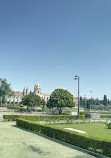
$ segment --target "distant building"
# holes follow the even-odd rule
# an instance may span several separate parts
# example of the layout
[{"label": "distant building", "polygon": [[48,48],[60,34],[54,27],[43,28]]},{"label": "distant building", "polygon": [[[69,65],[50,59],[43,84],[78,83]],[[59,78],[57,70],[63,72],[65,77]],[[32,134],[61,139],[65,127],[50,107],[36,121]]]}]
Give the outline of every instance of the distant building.
[{"label": "distant building", "polygon": [[28,87],[27,88],[26,90],[24,86],[23,93],[22,92],[23,96],[30,94]]},{"label": "distant building", "polygon": [[42,99],[47,102],[50,98],[50,96],[51,94],[46,93],[42,93],[41,90],[40,84],[38,83],[37,82],[34,86],[34,94],[35,94],[41,97],[41,99]]},{"label": "distant building", "polygon": [[[10,96],[11,95],[6,95],[5,98],[6,104],[22,104],[22,98],[27,95],[30,94],[28,87],[27,86],[26,90],[24,86],[23,92],[14,92],[14,94]],[[41,84],[37,83],[34,85],[34,89],[33,93],[41,97],[41,99],[42,99],[47,102],[49,100],[50,96],[51,95],[47,93],[43,93],[42,94],[40,85]]]},{"label": "distant building", "polygon": [[78,106],[78,97],[74,97],[73,100],[75,103],[75,108],[79,107]]},{"label": "distant building", "polygon": [[21,104],[22,102],[23,94],[20,92],[14,92],[14,94],[10,96],[11,95],[6,95],[5,98],[6,104]]}]

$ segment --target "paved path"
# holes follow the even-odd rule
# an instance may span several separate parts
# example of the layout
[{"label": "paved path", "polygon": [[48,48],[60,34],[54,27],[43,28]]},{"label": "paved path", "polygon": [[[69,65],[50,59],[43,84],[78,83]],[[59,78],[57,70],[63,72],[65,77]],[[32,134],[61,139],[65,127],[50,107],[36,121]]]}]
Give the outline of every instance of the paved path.
[{"label": "paved path", "polygon": [[43,137],[41,136],[28,131],[26,131],[15,126],[15,122],[0,122],[0,158],[94,158],[94,156],[92,156],[72,148],[51,140],[45,137]]},{"label": "paved path", "polygon": [[0,111],[0,122],[3,121],[3,115]]}]

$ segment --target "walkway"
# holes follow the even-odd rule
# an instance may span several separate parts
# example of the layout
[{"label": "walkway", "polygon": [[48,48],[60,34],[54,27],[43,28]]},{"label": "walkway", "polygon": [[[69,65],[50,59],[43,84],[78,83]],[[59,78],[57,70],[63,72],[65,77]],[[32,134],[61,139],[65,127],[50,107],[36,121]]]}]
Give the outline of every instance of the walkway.
[{"label": "walkway", "polygon": [[69,146],[65,146],[64,143],[62,144],[47,138],[33,133],[28,131],[26,131],[15,126],[15,122],[0,122],[0,158],[93,158],[95,157],[82,152],[70,147],[70,144]]}]

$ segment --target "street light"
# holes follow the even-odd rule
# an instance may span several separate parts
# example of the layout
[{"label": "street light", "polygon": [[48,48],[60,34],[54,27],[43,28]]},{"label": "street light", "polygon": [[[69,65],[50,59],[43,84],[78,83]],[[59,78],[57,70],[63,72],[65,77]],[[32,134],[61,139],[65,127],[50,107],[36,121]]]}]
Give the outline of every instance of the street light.
[{"label": "street light", "polygon": [[79,76],[77,75],[73,78],[76,80],[78,80],[78,116],[77,116],[79,120],[79,110],[80,104],[79,91]]},{"label": "street light", "polygon": [[84,95],[84,108],[86,108],[86,95]]},{"label": "street light", "polygon": [[92,92],[94,91],[90,91],[91,95],[91,100],[90,111],[91,111],[92,99]]}]

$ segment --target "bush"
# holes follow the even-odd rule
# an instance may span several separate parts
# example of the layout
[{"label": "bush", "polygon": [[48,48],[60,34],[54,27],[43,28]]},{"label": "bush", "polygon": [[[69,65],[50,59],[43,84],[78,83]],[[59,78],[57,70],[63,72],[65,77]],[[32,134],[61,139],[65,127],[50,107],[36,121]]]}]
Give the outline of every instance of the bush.
[{"label": "bush", "polygon": [[8,105],[7,104],[7,109],[20,109],[20,106]]},{"label": "bush", "polygon": [[86,111],[82,111],[82,113],[80,110],[80,115],[85,115],[86,113]]},{"label": "bush", "polygon": [[109,123],[107,123],[108,130],[109,129],[111,129],[111,122]]},{"label": "bush", "polygon": [[69,112],[62,112],[62,115],[69,115]]},{"label": "bush", "polygon": [[[43,121],[47,123],[51,123],[63,121],[67,123],[67,122],[70,123],[77,119],[77,116],[75,115],[3,115],[3,118],[9,121],[14,121],[18,118],[23,118],[24,119],[38,122]],[[80,119],[85,119],[85,116],[84,115],[80,115]]]},{"label": "bush", "polygon": [[109,115],[101,115],[101,118],[111,118],[111,117],[110,113]]},{"label": "bush", "polygon": [[110,114],[111,114],[111,111],[103,111],[99,113],[102,114],[107,114],[105,115]]},{"label": "bush", "polygon": [[111,157],[111,141],[98,139],[96,138],[91,137],[76,133],[77,132],[68,131],[64,129],[60,129],[56,127],[54,127],[50,125],[45,125],[37,123],[27,120],[21,119],[17,119],[16,121],[17,125],[23,128],[24,128],[40,133],[48,136],[59,140],[62,141],[66,142],[73,145],[78,146],[82,148],[96,152],[100,152],[98,153]]}]

